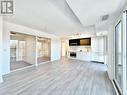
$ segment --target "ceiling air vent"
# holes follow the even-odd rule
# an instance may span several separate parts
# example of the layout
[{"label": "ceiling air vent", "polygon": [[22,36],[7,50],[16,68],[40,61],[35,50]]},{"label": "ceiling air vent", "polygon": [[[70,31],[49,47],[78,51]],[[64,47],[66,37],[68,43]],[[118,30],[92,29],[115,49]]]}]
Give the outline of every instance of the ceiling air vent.
[{"label": "ceiling air vent", "polygon": [[101,21],[105,21],[108,20],[109,16],[108,13],[107,15],[101,16]]}]

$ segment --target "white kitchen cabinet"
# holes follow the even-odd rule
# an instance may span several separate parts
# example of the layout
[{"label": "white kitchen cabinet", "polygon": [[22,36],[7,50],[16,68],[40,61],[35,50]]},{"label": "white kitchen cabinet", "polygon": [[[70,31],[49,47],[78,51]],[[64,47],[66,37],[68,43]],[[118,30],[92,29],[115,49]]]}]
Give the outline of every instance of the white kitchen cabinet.
[{"label": "white kitchen cabinet", "polygon": [[[87,52],[81,51],[82,52],[78,51],[68,51],[68,58],[72,59],[76,59],[86,61],[91,61],[91,52]],[[70,56],[70,52],[75,52],[76,53],[76,57],[72,57]]]},{"label": "white kitchen cabinet", "polygon": [[104,54],[105,48],[104,44],[105,40],[104,42],[104,37],[98,37],[98,52],[102,53],[100,54],[101,56],[103,52]]},{"label": "white kitchen cabinet", "polygon": [[98,40],[95,36],[94,38],[91,38],[91,44],[92,52],[98,52]]},{"label": "white kitchen cabinet", "polygon": [[87,61],[91,61],[91,53],[89,52],[77,52],[77,59]]},{"label": "white kitchen cabinet", "polygon": [[100,59],[98,57],[98,53],[94,52],[92,52],[91,57],[91,61],[98,61]]}]

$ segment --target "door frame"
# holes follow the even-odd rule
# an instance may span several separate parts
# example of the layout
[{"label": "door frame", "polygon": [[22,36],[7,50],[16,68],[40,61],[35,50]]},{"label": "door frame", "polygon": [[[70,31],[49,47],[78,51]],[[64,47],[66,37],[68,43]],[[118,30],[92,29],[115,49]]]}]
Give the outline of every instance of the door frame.
[{"label": "door frame", "polygon": [[122,26],[121,24],[122,30],[121,28],[122,32],[121,36],[121,40],[122,44],[121,42],[122,48],[122,57],[121,61],[122,59],[123,69],[123,74],[122,78],[123,76],[122,80],[123,78],[122,82],[123,80],[122,88],[121,90],[116,80],[115,79],[115,72],[116,74],[115,69],[115,33],[117,31],[113,30],[116,31],[113,33],[114,37],[113,39],[114,39],[113,43],[114,41],[114,45],[113,49],[114,47],[113,61],[114,66],[112,67],[114,67],[113,74],[113,78],[115,82],[115,83],[117,86],[119,90],[119,93],[123,94],[121,95],[126,95],[127,93],[127,66],[126,61],[127,63],[126,59],[127,51],[126,52],[127,45],[127,41],[126,43],[127,37],[126,39],[127,35],[126,33],[127,31],[127,11],[126,11],[120,16],[119,21],[118,19],[116,26],[115,24],[115,28],[119,23],[121,21]]}]

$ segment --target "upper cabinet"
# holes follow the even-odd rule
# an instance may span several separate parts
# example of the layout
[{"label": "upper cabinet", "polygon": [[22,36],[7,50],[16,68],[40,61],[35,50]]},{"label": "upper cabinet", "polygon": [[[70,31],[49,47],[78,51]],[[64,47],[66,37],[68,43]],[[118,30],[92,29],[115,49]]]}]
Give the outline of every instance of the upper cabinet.
[{"label": "upper cabinet", "polygon": [[104,52],[105,48],[105,46],[104,41],[105,43],[104,38],[105,37],[101,36],[99,37],[95,37],[91,38],[91,44],[92,52]]},{"label": "upper cabinet", "polygon": [[83,38],[81,39],[73,39],[69,40],[69,46],[90,46],[91,44],[91,38]]},{"label": "upper cabinet", "polygon": [[78,39],[71,39],[73,40],[69,40],[69,46],[79,46],[80,44],[80,40]]}]

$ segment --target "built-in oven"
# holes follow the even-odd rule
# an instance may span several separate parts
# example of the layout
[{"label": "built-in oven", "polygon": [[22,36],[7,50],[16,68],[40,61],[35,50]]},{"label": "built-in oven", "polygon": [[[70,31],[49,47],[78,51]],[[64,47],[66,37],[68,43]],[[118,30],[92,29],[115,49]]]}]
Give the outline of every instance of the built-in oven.
[{"label": "built-in oven", "polygon": [[77,54],[76,56],[76,52],[70,52],[70,57],[76,58]]}]

